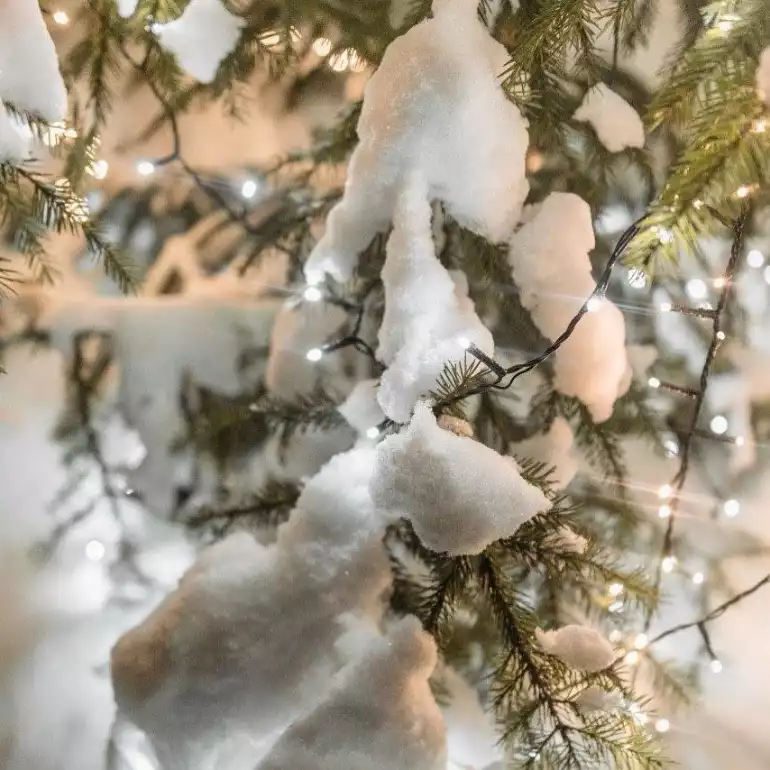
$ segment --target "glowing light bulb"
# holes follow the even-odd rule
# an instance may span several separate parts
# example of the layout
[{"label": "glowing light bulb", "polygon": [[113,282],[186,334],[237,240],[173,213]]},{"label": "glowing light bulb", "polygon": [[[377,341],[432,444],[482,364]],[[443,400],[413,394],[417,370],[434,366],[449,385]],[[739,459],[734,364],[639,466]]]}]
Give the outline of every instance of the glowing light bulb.
[{"label": "glowing light bulb", "polygon": [[700,572],[695,572],[692,577],[692,582],[696,585],[700,585],[705,582],[705,577],[704,573]]},{"label": "glowing light bulb", "polygon": [[243,182],[241,189],[241,194],[243,198],[249,199],[253,198],[258,190],[258,184],[253,180],[250,179]]},{"label": "glowing light bulb", "polygon": [[658,488],[657,494],[660,499],[666,499],[670,498],[673,490],[670,484],[665,484]]},{"label": "glowing light bulb", "polygon": [[622,612],[624,608],[624,602],[621,600],[617,600],[609,604],[608,611],[613,614]]},{"label": "glowing light bulb", "polygon": [[717,332],[716,337],[719,341],[723,341],[724,340],[726,336],[724,332],[720,330],[720,331]]},{"label": "glowing light bulb", "polygon": [[657,234],[660,242],[664,244],[672,242],[674,240],[674,236],[672,232],[664,228],[657,228]]},{"label": "glowing light bulb", "polygon": [[736,446],[741,447],[745,445],[745,437],[740,435],[735,437],[734,442]]},{"label": "glowing light bulb", "polygon": [[136,169],[137,173],[142,176],[148,176],[154,173],[155,169],[155,165],[150,161],[145,160],[137,162]]},{"label": "glowing light bulb", "polygon": [[309,286],[304,290],[303,295],[304,299],[310,302],[317,302],[322,298],[322,294],[320,290],[315,286]]},{"label": "glowing light bulb", "polygon": [[100,180],[105,178],[109,169],[109,163],[105,160],[101,159],[90,165],[87,170],[93,177]]},{"label": "glowing light bulb", "polygon": [[649,640],[647,634],[643,633],[639,633],[634,640],[634,646],[637,650],[641,650],[647,647]]},{"label": "glowing light bulb", "polygon": [[713,433],[717,435],[721,435],[725,433],[728,429],[728,422],[726,418],[722,415],[715,415],[710,422],[710,428]]},{"label": "glowing light bulb", "polygon": [[669,505],[662,505],[658,510],[658,516],[663,519],[669,518],[671,516],[672,510]]},{"label": "glowing light bulb", "polygon": [[735,196],[742,199],[748,197],[752,191],[752,187],[748,185],[741,185],[735,192]]},{"label": "glowing light bulb", "polygon": [[662,560],[661,564],[661,568],[664,573],[671,573],[674,569],[676,565],[676,558],[672,556],[667,556]]},{"label": "glowing light bulb", "polygon": [[311,349],[307,351],[306,356],[307,360],[312,362],[316,362],[320,360],[323,356],[323,352],[321,349],[316,347]]},{"label": "glowing light bulb", "polygon": [[765,261],[765,258],[762,252],[756,249],[753,249],[748,252],[746,260],[748,265],[753,268],[758,268],[762,267]]},{"label": "glowing light bulb", "polygon": [[597,297],[591,297],[586,304],[586,308],[588,312],[594,312],[598,311],[601,306],[601,299]]},{"label": "glowing light bulb", "polygon": [[655,730],[660,733],[666,733],[670,728],[670,723],[668,719],[664,718],[659,718],[655,723]]},{"label": "glowing light bulb", "polygon": [[93,561],[100,561],[105,555],[106,549],[103,543],[97,540],[91,540],[86,544],[85,551],[87,558]]},{"label": "glowing light bulb", "polygon": [[707,286],[705,282],[698,278],[693,278],[686,283],[686,293],[692,298],[697,300],[704,299],[707,295]]},{"label": "glowing light bulb", "polygon": [[727,499],[723,504],[723,508],[725,515],[731,518],[737,516],[740,511],[740,504],[738,500],[734,499]]},{"label": "glowing light bulb", "polygon": [[727,285],[728,281],[726,277],[721,276],[714,279],[712,283],[715,288],[720,289]]},{"label": "glowing light bulb", "polygon": [[722,672],[723,668],[723,664],[717,659],[715,659],[710,662],[710,668],[713,673],[718,674]]},{"label": "glowing light bulb", "polygon": [[660,387],[661,383],[661,381],[656,377],[650,377],[648,380],[648,384],[650,388],[656,389]]},{"label": "glowing light bulb", "polygon": [[640,657],[638,650],[631,650],[624,656],[624,660],[628,665],[633,666],[637,665],[639,663]]},{"label": "glowing light bulb", "polygon": [[663,443],[664,448],[666,453],[668,457],[677,456],[679,452],[679,445],[677,441],[672,438],[667,438]]},{"label": "glowing light bulb", "polygon": [[611,583],[608,588],[608,592],[610,596],[616,597],[623,593],[624,587],[622,583]]},{"label": "glowing light bulb", "polygon": [[662,302],[659,308],[661,312],[670,312],[672,309],[672,304],[669,302]]},{"label": "glowing light bulb", "polygon": [[642,270],[636,269],[630,269],[628,276],[628,282],[631,287],[637,289],[642,289],[646,287],[647,283],[647,276]]},{"label": "glowing light bulb", "polygon": [[614,643],[618,643],[622,640],[623,636],[622,632],[618,629],[613,629],[609,635],[609,640]]},{"label": "glowing light bulb", "polygon": [[67,13],[63,10],[57,10],[52,14],[52,18],[55,23],[62,26],[66,26],[69,22],[69,17]]},{"label": "glowing light bulb", "polygon": [[318,38],[313,42],[312,46],[313,50],[319,57],[323,57],[327,56],[331,52],[332,44],[330,40],[326,38]]},{"label": "glowing light bulb", "polygon": [[374,426],[367,429],[365,434],[367,438],[372,439],[377,438],[379,434],[379,428]]}]

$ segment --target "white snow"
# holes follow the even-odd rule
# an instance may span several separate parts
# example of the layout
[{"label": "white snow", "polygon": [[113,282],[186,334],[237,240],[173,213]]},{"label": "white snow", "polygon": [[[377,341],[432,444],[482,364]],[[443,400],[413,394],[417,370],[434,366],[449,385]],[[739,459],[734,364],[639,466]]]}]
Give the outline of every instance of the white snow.
[{"label": "white snow", "polygon": [[628,148],[643,148],[645,141],[644,126],[640,117],[634,108],[606,84],[598,83],[587,91],[580,106],[573,115],[574,120],[589,123],[594,129],[601,143],[611,152],[619,152]]},{"label": "white snow", "polygon": [[467,282],[461,277],[454,278],[440,263],[435,254],[431,231],[431,209],[427,199],[425,180],[417,175],[412,175],[399,193],[394,215],[394,228],[388,242],[382,276],[385,294],[385,312],[379,332],[378,357],[389,366],[382,376],[377,398],[385,414],[396,422],[407,422],[417,400],[433,388],[446,363],[460,360],[466,355],[465,348],[471,342],[489,355],[493,353],[494,345],[491,335],[479,319],[467,294]]},{"label": "white snow", "polygon": [[37,0],[8,0],[0,5],[0,99],[49,122],[64,120],[67,113],[67,95],[61,75],[55,48],[46,26]]},{"label": "white snow", "polygon": [[492,39],[477,17],[477,3],[472,0],[435,0],[432,17],[415,26],[388,46],[381,64],[367,84],[358,129],[359,143],[350,160],[344,196],[328,217],[326,232],[311,254],[304,269],[309,283],[317,283],[326,273],[341,281],[351,276],[359,254],[378,232],[384,232],[392,221],[395,202],[406,178],[415,173],[421,174],[427,184],[429,198],[443,201],[452,217],[496,242],[506,239],[515,225],[528,190],[524,165],[528,139],[525,122],[517,108],[503,94],[498,79],[508,58],[504,47]]},{"label": "white snow", "polygon": [[770,105],[770,45],[761,52],[756,73],[756,83],[757,95],[759,99]]},{"label": "white snow", "polygon": [[152,29],[162,46],[176,56],[181,67],[200,82],[207,83],[213,81],[221,63],[234,49],[239,39],[244,20],[230,13],[220,0],[191,0],[180,17],[165,24],[155,24]]},{"label": "white snow", "polygon": [[381,442],[376,449],[376,465],[371,484],[372,497],[376,505],[390,515],[408,517],[421,540],[430,549],[455,555],[478,553],[495,540],[512,535],[521,524],[549,508],[550,504],[542,492],[522,478],[513,458],[500,456],[495,451],[472,439],[458,436],[439,427],[429,405],[420,402],[407,428]]},{"label": "white snow", "polygon": [[0,162],[18,163],[22,161],[29,155],[30,149],[30,140],[22,134],[13,118],[9,115],[3,103],[0,100]]},{"label": "white snow", "polygon": [[377,391],[378,381],[374,379],[367,379],[358,382],[338,409],[346,421],[358,432],[364,434],[369,430],[376,427],[385,420],[385,416],[377,400]]},{"label": "white snow", "polygon": [[138,4],[138,0],[117,0],[118,10],[121,17],[128,18],[133,15]]},{"label": "white snow", "polygon": [[[595,243],[589,205],[578,196],[570,193],[551,193],[543,202],[526,210],[526,222],[511,239],[509,256],[513,277],[521,292],[521,301],[542,334],[552,341],[559,337],[595,287],[589,257]],[[554,354],[555,387],[562,393],[579,398],[588,408],[597,423],[609,418],[615,401],[626,385],[627,357],[625,347],[625,324],[622,314],[612,302],[604,298],[593,311],[584,315],[571,335]]]},{"label": "white snow", "polygon": [[613,647],[610,642],[594,629],[575,624],[571,624],[555,630],[547,631],[536,629],[535,635],[539,644],[546,652],[559,658],[572,668],[592,672],[600,671],[613,663],[615,657]]},{"label": "white snow", "polygon": [[436,663],[435,645],[414,616],[397,621],[385,636],[372,635],[361,658],[340,676],[340,684],[328,697],[306,716],[289,727],[257,770],[403,770],[446,770],[446,746],[443,719],[429,687],[428,679]]},{"label": "white snow", "polygon": [[549,429],[546,433],[536,435],[514,445],[513,452],[516,456],[544,463],[554,469],[550,478],[554,489],[564,489],[570,483],[578,469],[578,461],[571,451],[574,441],[573,433],[569,424],[562,416],[555,418]]}]

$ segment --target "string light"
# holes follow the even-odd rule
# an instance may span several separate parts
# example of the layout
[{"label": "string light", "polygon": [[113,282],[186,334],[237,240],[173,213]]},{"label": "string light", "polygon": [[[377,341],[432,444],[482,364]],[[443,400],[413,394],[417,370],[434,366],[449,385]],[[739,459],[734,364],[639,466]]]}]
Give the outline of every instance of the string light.
[{"label": "string light", "polygon": [[669,505],[662,505],[658,510],[658,516],[663,519],[665,519],[671,516],[672,510]]},{"label": "string light", "polygon": [[670,484],[663,484],[658,490],[658,497],[661,499],[667,499],[671,497],[672,493],[672,488]]},{"label": "string light", "polygon": [[55,23],[62,26],[66,26],[69,22],[69,16],[65,11],[60,9],[56,11],[52,14],[52,18]]},{"label": "string light", "polygon": [[628,282],[631,287],[637,289],[642,289],[646,287],[647,283],[647,276],[643,271],[635,268],[630,270],[628,276]]},{"label": "string light", "polygon": [[762,267],[765,261],[765,258],[762,252],[756,249],[753,249],[748,252],[746,259],[748,265],[753,268],[758,268]]},{"label": "string light", "polygon": [[668,457],[677,456],[679,453],[679,445],[677,441],[672,438],[667,438],[663,443],[664,449]]},{"label": "string light", "polygon": [[634,642],[634,646],[637,650],[641,650],[647,647],[649,640],[648,636],[644,633],[640,633],[635,637]]},{"label": "string light", "polygon": [[598,311],[601,306],[601,300],[597,297],[591,297],[586,304],[586,308],[588,312],[594,312]]},{"label": "string light", "polygon": [[705,580],[705,574],[699,571],[692,574],[692,582],[696,585],[701,585]]},{"label": "string light", "polygon": [[734,442],[736,446],[740,447],[744,446],[745,442],[745,437],[740,435],[735,437]]},{"label": "string light", "polygon": [[139,175],[144,176],[148,176],[153,174],[155,170],[155,166],[152,162],[147,160],[142,160],[144,161],[139,161],[136,165],[136,170]]},{"label": "string light", "polygon": [[320,360],[323,356],[323,352],[320,348],[316,347],[307,351],[306,356],[307,360],[312,362],[316,362]]},{"label": "string light", "polygon": [[692,298],[697,300],[704,299],[707,295],[707,286],[705,282],[698,278],[693,278],[686,283],[686,293]]},{"label": "string light", "polygon": [[740,504],[738,500],[732,498],[727,500],[723,504],[723,508],[725,515],[731,518],[737,516],[740,511]]},{"label": "string light", "polygon": [[330,40],[326,38],[318,38],[313,42],[312,47],[313,51],[320,57],[325,57],[331,52],[332,44]]},{"label": "string light", "polygon": [[365,433],[366,437],[370,439],[378,438],[379,432],[379,427],[374,426],[367,429]]},{"label": "string light", "polygon": [[674,569],[676,565],[676,558],[673,556],[667,556],[663,558],[661,564],[661,568],[664,573],[671,573]]},{"label": "string light", "polygon": [[716,336],[717,340],[722,341],[724,340],[726,336],[724,332],[720,330],[716,334]]},{"label": "string light", "polygon": [[611,614],[621,613],[624,608],[624,602],[621,600],[616,600],[609,605],[608,610]]},{"label": "string light", "polygon": [[655,723],[655,730],[660,733],[666,733],[670,728],[670,723],[668,719],[664,718],[659,718]]},{"label": "string light", "polygon": [[752,187],[749,185],[742,185],[734,192],[735,196],[741,199],[748,197],[752,191]]},{"label": "string light", "polygon": [[350,61],[350,57],[346,49],[329,57],[328,62],[331,69],[336,72],[343,72],[348,68]]},{"label": "string light", "polygon": [[634,666],[638,664],[640,659],[640,656],[638,650],[631,650],[625,655],[624,660],[629,666]]},{"label": "string light", "polygon": [[623,637],[622,632],[618,629],[613,629],[609,635],[609,640],[613,643],[617,643],[621,641]]},{"label": "string light", "polygon": [[322,294],[320,290],[315,286],[309,286],[304,290],[303,295],[304,299],[310,302],[317,302],[322,298]]},{"label": "string light", "polygon": [[660,306],[660,311],[666,313],[666,312],[670,312],[672,309],[672,304],[669,302],[662,302]]},{"label": "string light", "polygon": [[96,161],[86,168],[87,172],[95,178],[101,180],[106,177],[110,166],[106,160],[101,159],[101,160]]},{"label": "string light", "polygon": [[660,387],[661,383],[661,381],[656,377],[650,377],[648,380],[648,384],[650,388],[656,389]]},{"label": "string light", "polygon": [[85,551],[87,558],[93,561],[100,561],[105,555],[106,549],[103,543],[97,540],[91,540],[86,544]]},{"label": "string light", "polygon": [[723,435],[728,429],[728,422],[725,416],[720,414],[713,417],[710,422],[710,428],[713,433],[717,435]]},{"label": "string light", "polygon": [[243,198],[249,199],[253,198],[258,190],[258,186],[256,181],[250,179],[243,182],[241,189],[241,194]]},{"label": "string light", "polygon": [[718,289],[722,289],[727,283],[727,278],[723,276],[719,276],[713,280],[713,286]]},{"label": "string light", "polygon": [[619,583],[613,583],[609,585],[608,590],[609,595],[613,597],[618,597],[623,592],[624,588],[623,584]]},{"label": "string light", "polygon": [[723,668],[723,664],[717,659],[713,659],[710,663],[710,668],[713,673],[718,674],[722,672]]},{"label": "string light", "polygon": [[764,133],[767,127],[767,122],[765,118],[760,118],[753,122],[751,131],[754,133]]}]

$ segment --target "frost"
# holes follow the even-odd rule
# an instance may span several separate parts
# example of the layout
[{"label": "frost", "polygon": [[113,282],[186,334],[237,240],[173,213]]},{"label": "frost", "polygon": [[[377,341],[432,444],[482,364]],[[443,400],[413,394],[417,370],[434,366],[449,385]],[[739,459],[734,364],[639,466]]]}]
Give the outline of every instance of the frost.
[{"label": "frost", "polygon": [[0,101],[0,162],[18,163],[25,159],[29,154],[30,150],[30,140],[23,135],[13,118],[9,115],[4,105]]},{"label": "frost", "polygon": [[427,199],[424,179],[413,175],[400,192],[394,216],[394,228],[387,245],[386,258],[382,273],[385,296],[385,312],[379,332],[378,357],[390,366],[382,375],[378,399],[385,414],[395,422],[407,422],[417,400],[433,388],[446,363],[462,359],[466,354],[464,349],[470,342],[491,356],[494,348],[492,336],[476,315],[473,304],[467,296],[467,283],[460,277],[453,277],[440,263],[435,254],[431,231],[431,210]]},{"label": "frost", "polygon": [[7,0],[0,5],[0,99],[19,110],[28,112],[51,123],[63,120],[67,113],[67,94],[60,71],[55,48],[44,21],[37,0]]},{"label": "frost", "polygon": [[756,83],[757,95],[759,99],[767,104],[770,104],[770,45],[761,52],[758,67],[756,73]]},{"label": "frost", "polygon": [[176,56],[181,67],[200,82],[208,83],[214,80],[221,62],[230,54],[237,44],[244,20],[230,13],[220,0],[192,0],[179,18],[165,24],[155,24],[152,28],[162,46]]},{"label": "frost", "polygon": [[524,480],[512,458],[502,456],[480,443],[441,429],[427,404],[419,403],[407,429],[384,440],[377,446],[376,465],[371,484],[372,498],[377,506],[395,516],[408,516],[421,540],[430,549],[455,555],[478,553],[495,540],[512,535],[521,524],[549,508],[550,504],[541,491]]},{"label": "frost", "polygon": [[432,18],[419,23],[388,46],[381,64],[367,84],[358,129],[359,143],[351,157],[343,199],[329,214],[326,232],[304,266],[307,279],[313,284],[328,274],[341,281],[351,276],[359,255],[377,233],[386,231],[392,221],[396,199],[406,177],[421,173],[428,187],[429,198],[442,200],[451,216],[495,242],[509,237],[529,188],[525,176],[525,157],[528,141],[525,122],[517,108],[505,97],[498,80],[508,58],[504,47],[492,39],[477,16],[477,3],[473,0],[435,0]]},{"label": "frost", "polygon": [[[591,274],[589,253],[595,244],[589,205],[577,195],[566,193],[552,193],[542,203],[527,209],[525,223],[511,240],[509,256],[513,277],[521,292],[521,301],[544,336],[553,341],[561,335],[596,285]],[[625,326],[622,314],[612,302],[604,297],[593,311],[583,316],[571,335],[554,354],[555,386],[562,393],[579,398],[587,407],[596,423],[609,419],[615,401],[626,384],[627,360],[625,345]]]},{"label": "frost", "polygon": [[520,457],[525,457],[544,464],[553,468],[553,472],[549,478],[555,489],[564,489],[570,483],[578,469],[578,460],[572,453],[574,438],[570,425],[563,417],[556,417],[547,433],[537,435],[519,443],[514,446],[514,454]]},{"label": "frost", "polygon": [[640,117],[634,108],[619,95],[603,83],[599,83],[587,91],[580,106],[573,115],[574,120],[590,123],[601,142],[609,152],[619,152],[627,148],[643,148],[645,141],[644,127]]},{"label": "frost", "polygon": [[361,380],[356,384],[344,402],[338,408],[344,419],[356,430],[360,433],[366,434],[367,430],[375,428],[383,422],[385,416],[377,401],[377,379]]},{"label": "frost", "polygon": [[[124,636],[113,649],[112,673],[119,714],[146,733],[165,770],[226,766],[246,770],[255,766],[287,726],[326,696],[335,674],[350,662],[349,653],[361,651],[350,641],[351,613],[377,624],[383,613],[382,595],[392,576],[382,542],[384,524],[371,503],[368,487],[374,462],[374,449],[360,449],[337,455],[306,485],[288,522],[280,528],[276,544],[264,547],[243,532],[233,535],[204,551],[173,592],[147,620]],[[401,684],[412,684],[410,676],[427,679],[433,661],[415,634],[394,637],[393,656],[400,667],[412,662],[412,671]],[[425,704],[418,681],[409,690],[415,709]],[[386,708],[386,687],[378,683],[377,695]],[[363,668],[370,677],[379,659],[370,659]],[[386,644],[370,643],[384,654],[383,666],[387,665]],[[383,677],[398,678],[391,666]],[[334,645],[343,634],[349,643]],[[376,709],[370,690],[366,700]]]},{"label": "frost", "polygon": [[571,624],[550,632],[536,629],[535,633],[537,641],[546,652],[559,658],[572,668],[593,672],[599,671],[611,665],[614,660],[614,653],[612,645],[597,630],[575,624]]},{"label": "frost", "polygon": [[328,697],[306,716],[287,729],[265,760],[257,766],[257,770],[403,770],[446,770],[446,749],[443,720],[431,693],[428,679],[435,665],[436,655],[434,642],[421,628],[416,618],[407,617],[395,624],[384,637],[372,637],[360,660],[340,675],[341,683]]}]

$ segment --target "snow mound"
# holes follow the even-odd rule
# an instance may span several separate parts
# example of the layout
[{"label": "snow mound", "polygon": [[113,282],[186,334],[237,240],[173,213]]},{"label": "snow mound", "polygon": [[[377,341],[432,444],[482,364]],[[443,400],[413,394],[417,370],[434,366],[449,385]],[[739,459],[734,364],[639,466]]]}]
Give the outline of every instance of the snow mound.
[{"label": "snow mound", "polygon": [[599,83],[587,91],[580,106],[573,115],[574,120],[590,123],[601,142],[609,152],[619,152],[627,148],[643,148],[645,141],[644,125],[636,110],[619,95],[603,83]]},{"label": "snow mound", "polygon": [[546,652],[559,658],[572,668],[592,672],[599,671],[611,665],[614,660],[613,646],[597,630],[575,624],[570,624],[559,629],[550,631],[544,631],[537,628],[535,633],[537,641]]}]

